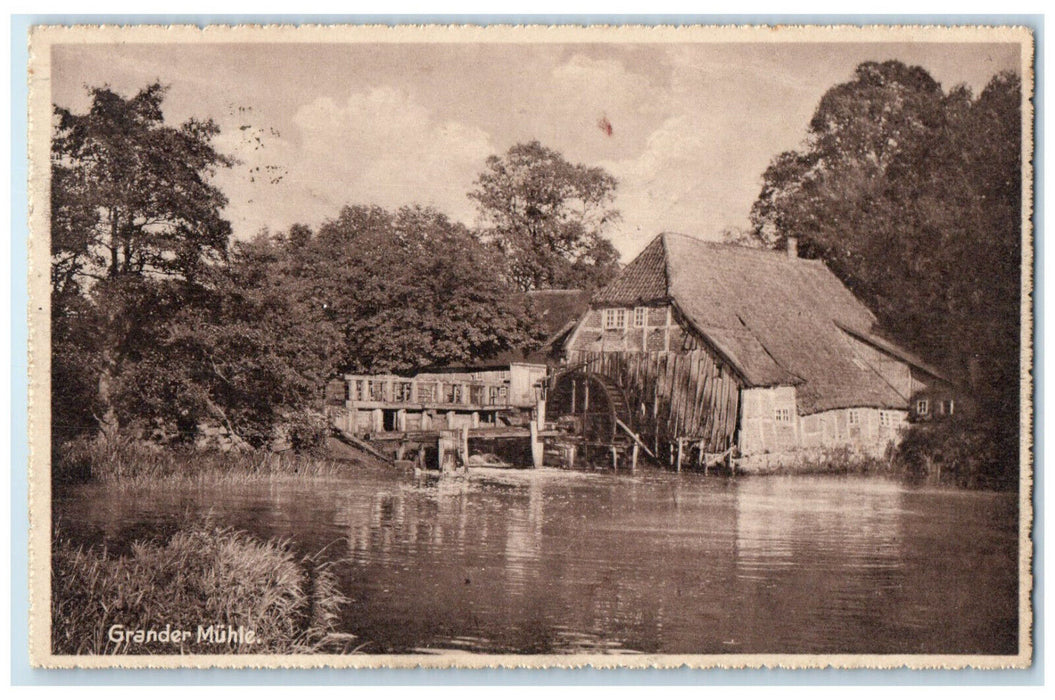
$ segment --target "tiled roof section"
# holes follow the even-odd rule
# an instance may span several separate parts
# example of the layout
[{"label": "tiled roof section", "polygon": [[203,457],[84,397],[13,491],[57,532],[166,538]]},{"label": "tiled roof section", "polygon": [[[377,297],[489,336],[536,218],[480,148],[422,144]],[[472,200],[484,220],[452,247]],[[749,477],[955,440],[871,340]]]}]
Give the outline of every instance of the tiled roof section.
[{"label": "tiled roof section", "polygon": [[664,246],[664,236],[658,236],[631,262],[627,265],[613,281],[594,295],[592,302],[594,306],[618,305],[629,306],[664,300],[668,299],[668,284]]},{"label": "tiled roof section", "polygon": [[[662,234],[662,245],[650,244],[646,252],[660,251],[665,254],[669,295],[680,312],[697,331],[732,362],[750,386],[798,385],[799,411],[804,414],[852,406],[906,408],[905,401],[870,368],[855,357],[851,344],[839,327],[870,333],[876,318],[820,261],[789,259],[785,253],[706,242],[676,234]],[[605,303],[628,303],[626,292]],[[610,287],[640,289],[640,283],[618,287],[618,281]],[[650,258],[648,268],[653,270],[658,266]]]},{"label": "tiled roof section", "polygon": [[589,308],[590,296],[589,292],[577,289],[546,289],[526,292],[525,297],[532,310],[541,320],[542,329],[546,337],[541,347],[534,349],[515,349],[502,352],[494,356],[465,363],[443,366],[439,369],[450,371],[492,369],[506,367],[513,363],[524,363],[544,365],[558,361],[554,349],[560,340]]}]

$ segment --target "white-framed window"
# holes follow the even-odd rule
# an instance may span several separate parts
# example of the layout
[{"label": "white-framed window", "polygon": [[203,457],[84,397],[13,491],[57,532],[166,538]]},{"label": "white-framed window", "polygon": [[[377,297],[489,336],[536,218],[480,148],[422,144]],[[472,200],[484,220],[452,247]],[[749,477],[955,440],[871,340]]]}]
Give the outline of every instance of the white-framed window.
[{"label": "white-framed window", "polygon": [[621,329],[626,327],[626,309],[618,308],[604,309],[603,320],[603,326],[605,330],[614,329]]},{"label": "white-framed window", "polygon": [[775,411],[775,417],[777,422],[787,423],[791,422],[791,412],[789,408],[777,408]]},{"label": "white-framed window", "polygon": [[928,415],[930,410],[929,403],[928,399],[918,399],[916,403],[916,413],[921,416]]},{"label": "white-framed window", "polygon": [[647,325],[648,307],[635,307],[633,313],[633,327],[643,327]]},{"label": "white-framed window", "polygon": [[855,410],[848,410],[848,422],[851,426],[859,423],[859,413]]}]

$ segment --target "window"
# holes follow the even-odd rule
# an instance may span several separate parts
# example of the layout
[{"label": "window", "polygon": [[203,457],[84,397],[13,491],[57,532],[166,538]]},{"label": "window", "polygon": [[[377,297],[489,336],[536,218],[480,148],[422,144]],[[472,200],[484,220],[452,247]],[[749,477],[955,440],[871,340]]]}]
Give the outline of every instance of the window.
[{"label": "window", "polygon": [[418,401],[423,403],[435,401],[435,385],[431,383],[426,384],[418,384]]},{"label": "window", "polygon": [[488,401],[489,405],[500,405],[505,403],[504,397],[507,392],[506,387],[490,386],[488,389]]},{"label": "window", "polygon": [[848,410],[848,423],[851,425],[859,424],[859,416],[857,410]]},{"label": "window", "polygon": [[396,382],[394,387],[395,391],[395,395],[394,400],[397,402],[411,402],[412,386],[411,382],[404,382]]},{"label": "window", "polygon": [[929,401],[926,399],[918,399],[916,405],[916,413],[919,415],[924,416],[929,414]]},{"label": "window", "polygon": [[353,400],[359,401],[363,401],[365,397],[364,387],[365,381],[360,379],[354,381]]},{"label": "window", "polygon": [[369,400],[378,402],[382,402],[386,400],[385,391],[385,380],[369,380],[368,384]]},{"label": "window", "polygon": [[626,309],[604,309],[603,326],[605,330],[626,328]]},{"label": "window", "polygon": [[777,422],[782,422],[787,423],[791,422],[791,413],[790,409],[786,408],[777,408],[776,411],[776,418]]},{"label": "window", "polygon": [[947,401],[947,408],[946,413],[949,415],[953,415],[954,411],[954,401],[951,399]]},{"label": "window", "polygon": [[633,323],[634,327],[643,327],[647,325],[647,319],[648,309],[645,307],[635,307],[633,314]]}]

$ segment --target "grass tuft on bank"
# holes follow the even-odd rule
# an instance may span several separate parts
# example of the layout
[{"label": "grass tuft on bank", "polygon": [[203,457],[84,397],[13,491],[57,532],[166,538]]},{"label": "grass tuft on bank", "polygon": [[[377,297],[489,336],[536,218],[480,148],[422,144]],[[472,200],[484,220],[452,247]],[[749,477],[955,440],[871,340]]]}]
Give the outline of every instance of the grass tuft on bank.
[{"label": "grass tuft on bank", "polygon": [[[101,547],[75,547],[62,539],[52,544],[52,648],[54,654],[225,654],[229,653],[284,654],[334,650],[346,639],[333,630],[340,607],[345,601],[329,563],[320,563],[316,557],[298,557],[287,542],[275,540],[263,541],[235,529],[200,527],[178,532],[168,542],[134,542],[129,555],[114,556]],[[137,630],[160,632],[169,628],[169,640],[126,638]],[[253,631],[251,642],[246,634],[219,642],[221,629]],[[188,631],[187,639],[171,642],[171,630]]]}]

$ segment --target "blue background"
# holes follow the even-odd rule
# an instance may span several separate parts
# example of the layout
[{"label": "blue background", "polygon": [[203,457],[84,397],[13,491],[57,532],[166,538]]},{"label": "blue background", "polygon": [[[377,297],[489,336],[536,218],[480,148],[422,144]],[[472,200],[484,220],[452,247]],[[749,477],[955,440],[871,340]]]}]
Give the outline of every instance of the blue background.
[{"label": "blue background", "polygon": [[[1043,530],[1044,444],[1036,437],[1045,415],[1042,397],[1035,388],[1034,441],[1035,445],[1034,594],[1034,666],[1027,670],[799,670],[777,669],[736,670],[524,669],[436,670],[353,669],[271,670],[176,669],[52,670],[30,668],[28,656],[28,477],[27,408],[28,375],[27,276],[28,200],[27,190],[28,30],[34,24],[315,24],[319,23],[372,24],[428,23],[489,24],[834,24],[871,25],[879,24],[1020,25],[1033,29],[1036,46],[1034,226],[1036,271],[1044,257],[1043,224],[1043,100],[1043,16],[1031,15],[789,15],[169,15],[15,15],[11,17],[11,395],[11,684],[25,685],[537,685],[1042,685],[1044,681]],[[1037,300],[1043,298],[1043,277],[1036,273],[1034,292],[1035,332],[1035,387],[1044,386],[1043,318],[1036,316]]]}]

